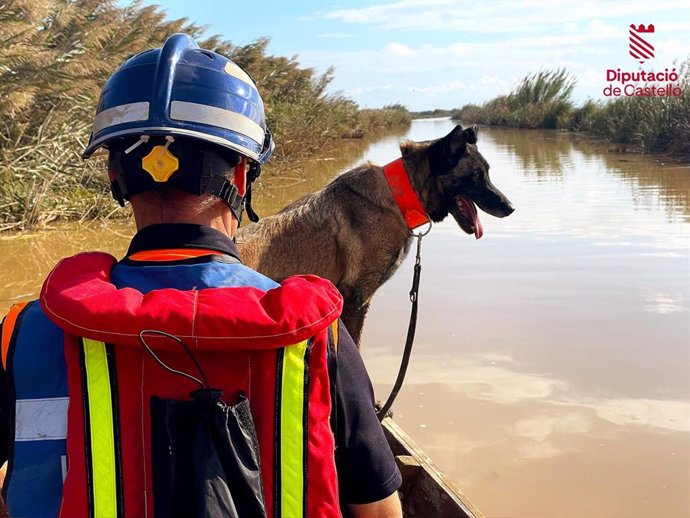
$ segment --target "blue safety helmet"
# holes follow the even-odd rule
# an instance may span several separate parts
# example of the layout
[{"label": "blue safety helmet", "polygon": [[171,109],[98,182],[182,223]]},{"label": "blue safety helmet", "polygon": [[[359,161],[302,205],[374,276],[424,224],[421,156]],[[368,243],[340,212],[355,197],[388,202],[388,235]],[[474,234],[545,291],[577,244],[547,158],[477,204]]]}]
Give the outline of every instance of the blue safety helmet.
[{"label": "blue safety helmet", "polygon": [[273,150],[274,145],[266,125],[263,102],[253,81],[241,68],[220,54],[200,48],[188,34],[175,34],[168,38],[163,47],[143,52],[126,61],[108,80],[102,92],[88,145],[83,154],[86,159],[98,148],[107,146],[112,140],[127,137],[168,135],[197,139],[231,149],[261,164],[267,161]]}]

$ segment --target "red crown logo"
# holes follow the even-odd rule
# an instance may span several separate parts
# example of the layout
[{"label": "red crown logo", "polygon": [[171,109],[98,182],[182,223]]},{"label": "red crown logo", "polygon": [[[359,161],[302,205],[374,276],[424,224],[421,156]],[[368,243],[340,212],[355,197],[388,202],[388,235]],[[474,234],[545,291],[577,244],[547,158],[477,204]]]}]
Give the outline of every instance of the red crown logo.
[{"label": "red crown logo", "polygon": [[655,32],[655,28],[653,24],[646,26],[642,23],[637,26],[634,24],[630,24],[629,35],[629,52],[630,56],[639,61],[642,65],[646,60],[654,58],[655,50],[654,46],[649,40],[649,36],[645,36],[648,34],[652,34]]},{"label": "red crown logo", "polygon": [[653,24],[649,24],[647,28],[645,28],[644,24],[640,24],[637,28],[633,23],[629,27],[639,33],[653,33],[655,32],[655,28]]}]

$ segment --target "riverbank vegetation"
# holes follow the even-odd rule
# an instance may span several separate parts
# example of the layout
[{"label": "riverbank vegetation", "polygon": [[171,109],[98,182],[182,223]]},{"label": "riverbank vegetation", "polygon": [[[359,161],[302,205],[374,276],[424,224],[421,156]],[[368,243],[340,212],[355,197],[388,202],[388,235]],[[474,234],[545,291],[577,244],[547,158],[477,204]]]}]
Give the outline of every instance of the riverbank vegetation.
[{"label": "riverbank vegetation", "polygon": [[261,39],[247,45],[237,46],[216,36],[205,37],[205,29],[185,19],[169,20],[157,6],[144,6],[139,0],[124,8],[114,0],[44,0],[40,2],[6,0],[0,4],[0,230],[30,228],[57,219],[92,219],[121,213],[109,197],[103,158],[83,162],[80,157],[87,142],[100,90],[116,66],[138,52],[161,45],[170,34],[183,31],[196,38],[202,46],[228,56],[251,75],[262,93],[268,122],[277,143],[275,155],[266,169],[267,174],[285,162],[301,158],[321,148],[327,140],[365,136],[371,129],[409,124],[411,118],[404,106],[392,105],[379,110],[362,110],[351,100],[341,95],[328,93],[327,88],[333,78],[333,69],[320,74],[310,68],[301,67],[296,58],[270,55],[267,50],[269,40]]},{"label": "riverbank vegetation", "polygon": [[540,128],[585,131],[616,144],[621,148],[650,153],[667,153],[690,158],[690,68],[687,62],[679,68],[683,71],[679,79],[685,93],[680,96],[656,97],[640,97],[626,96],[607,101],[588,101],[577,107],[570,98],[576,81],[565,69],[538,72],[524,77],[509,94],[499,96],[481,105],[468,104],[452,113],[452,118],[468,124],[472,123],[532,129]]},{"label": "riverbank vegetation", "polygon": [[411,123],[413,117],[410,111],[404,106],[398,103],[387,105],[379,109],[364,109],[360,110],[361,123],[362,127],[372,129],[376,128],[383,129],[396,127],[407,126]]},{"label": "riverbank vegetation", "polygon": [[415,111],[411,112],[412,118],[417,119],[439,118],[443,117],[447,117],[452,116],[453,110],[447,109],[434,109],[432,110]]}]

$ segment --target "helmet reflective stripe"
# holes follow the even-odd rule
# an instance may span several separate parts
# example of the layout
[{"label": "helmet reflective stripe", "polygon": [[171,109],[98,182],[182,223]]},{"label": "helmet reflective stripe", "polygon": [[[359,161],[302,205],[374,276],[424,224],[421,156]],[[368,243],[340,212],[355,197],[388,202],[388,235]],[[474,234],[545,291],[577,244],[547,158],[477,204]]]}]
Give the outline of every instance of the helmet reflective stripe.
[{"label": "helmet reflective stripe", "polygon": [[230,61],[225,65],[224,70],[225,72],[243,81],[248,84],[254,88],[256,88],[255,84],[248,74],[233,62]]},{"label": "helmet reflective stripe", "polygon": [[[171,134],[195,138],[220,145],[229,148],[263,164],[268,157],[262,160],[262,156],[257,153],[251,152],[246,148],[228,140],[206,133],[191,130],[177,129],[172,131],[167,127],[156,126],[158,127],[142,127],[112,132],[106,137],[101,138],[93,143],[94,150],[102,146],[105,142],[114,138],[123,137],[130,135],[138,136],[144,134],[152,136],[159,135],[167,135]],[[271,151],[275,148],[272,145]]]},{"label": "helmet reflective stripe", "polygon": [[258,144],[262,146],[264,137],[265,131],[261,126],[249,118],[236,112],[212,106],[182,101],[172,101],[170,111],[170,119],[206,124],[228,129],[238,131],[249,137]]},{"label": "helmet reflective stripe", "polygon": [[93,133],[97,133],[106,128],[120,124],[138,121],[148,120],[149,114],[149,102],[135,102],[121,105],[109,108],[97,114],[94,119],[93,128]]}]

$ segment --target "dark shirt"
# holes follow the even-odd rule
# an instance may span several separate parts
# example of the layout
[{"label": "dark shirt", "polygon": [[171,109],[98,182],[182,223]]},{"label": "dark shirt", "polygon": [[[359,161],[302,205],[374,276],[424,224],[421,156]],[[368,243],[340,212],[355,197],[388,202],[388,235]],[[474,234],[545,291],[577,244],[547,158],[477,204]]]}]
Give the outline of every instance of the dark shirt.
[{"label": "dark shirt", "polygon": [[[354,504],[370,503],[387,497],[400,487],[402,479],[375,413],[373,388],[358,350],[344,326],[340,322],[338,345],[334,411],[332,418],[336,443],[336,461],[339,480],[339,491],[342,502]],[[235,245],[226,235],[208,227],[185,224],[169,225],[155,225],[144,228],[135,235],[128,251],[128,256],[138,252],[163,249],[183,249],[188,248],[212,250],[224,255],[212,257],[229,262],[239,260],[239,254]],[[8,429],[5,376],[0,368],[0,413],[0,463],[6,461]],[[209,261],[207,256],[194,259],[184,259],[185,264],[195,261]],[[138,261],[131,261],[126,257],[122,262],[130,265],[143,264]]]}]

